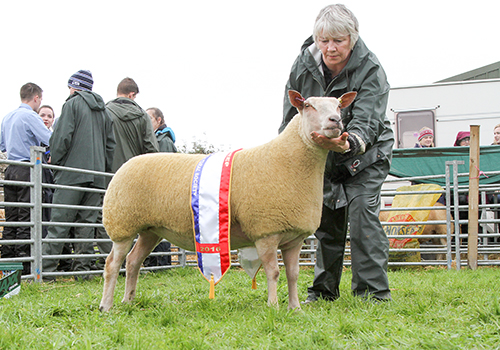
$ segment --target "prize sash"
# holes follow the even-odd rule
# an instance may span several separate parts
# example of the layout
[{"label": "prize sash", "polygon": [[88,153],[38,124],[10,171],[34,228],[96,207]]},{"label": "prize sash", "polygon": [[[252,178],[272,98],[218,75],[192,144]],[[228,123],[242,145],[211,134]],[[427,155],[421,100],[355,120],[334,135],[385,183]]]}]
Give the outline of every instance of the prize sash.
[{"label": "prize sash", "polygon": [[191,205],[193,216],[194,236],[199,270],[202,274],[211,284],[211,293],[209,297],[213,298],[213,286],[218,283],[231,266],[230,245],[230,188],[232,163],[236,150],[226,155],[218,153],[209,155],[201,160],[196,166],[193,177],[191,191]]}]

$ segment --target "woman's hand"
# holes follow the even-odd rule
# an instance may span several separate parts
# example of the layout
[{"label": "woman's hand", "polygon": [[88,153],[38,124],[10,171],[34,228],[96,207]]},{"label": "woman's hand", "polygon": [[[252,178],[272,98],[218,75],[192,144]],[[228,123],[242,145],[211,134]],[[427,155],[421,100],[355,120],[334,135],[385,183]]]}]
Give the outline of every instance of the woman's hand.
[{"label": "woman's hand", "polygon": [[342,133],[338,138],[328,138],[315,132],[311,132],[311,136],[312,140],[322,148],[334,151],[340,153],[345,153],[350,147],[349,143],[347,139],[349,135],[347,132]]}]

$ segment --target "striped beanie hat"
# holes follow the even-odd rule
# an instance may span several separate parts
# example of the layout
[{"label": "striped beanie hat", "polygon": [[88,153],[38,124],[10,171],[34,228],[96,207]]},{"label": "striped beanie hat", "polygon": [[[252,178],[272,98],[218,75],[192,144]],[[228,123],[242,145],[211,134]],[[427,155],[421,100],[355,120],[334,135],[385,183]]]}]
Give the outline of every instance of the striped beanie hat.
[{"label": "striped beanie hat", "polygon": [[423,127],[420,131],[419,133],[418,140],[419,142],[423,138],[427,136],[434,136],[433,133],[432,129],[431,129],[427,127]]},{"label": "striped beanie hat", "polygon": [[92,73],[88,70],[79,70],[79,71],[72,75],[68,81],[68,86],[77,90],[88,91],[92,91],[93,83]]}]

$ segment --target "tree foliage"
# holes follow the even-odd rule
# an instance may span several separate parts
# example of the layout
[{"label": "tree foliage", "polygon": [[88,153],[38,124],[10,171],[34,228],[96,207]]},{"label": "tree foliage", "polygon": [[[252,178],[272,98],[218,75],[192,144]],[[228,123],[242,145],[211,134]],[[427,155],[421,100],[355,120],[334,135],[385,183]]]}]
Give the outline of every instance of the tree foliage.
[{"label": "tree foliage", "polygon": [[204,139],[195,139],[189,144],[185,143],[179,147],[178,146],[178,151],[182,153],[193,154],[209,154],[213,153],[226,151],[226,148],[222,145],[216,146],[210,143],[206,140],[206,136],[204,133]]}]

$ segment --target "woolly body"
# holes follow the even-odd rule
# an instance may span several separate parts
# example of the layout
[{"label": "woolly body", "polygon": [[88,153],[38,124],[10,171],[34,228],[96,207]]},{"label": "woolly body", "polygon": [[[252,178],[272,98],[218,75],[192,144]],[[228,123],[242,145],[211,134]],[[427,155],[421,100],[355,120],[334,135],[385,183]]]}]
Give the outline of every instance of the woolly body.
[{"label": "woolly body", "polygon": [[[272,234],[292,231],[297,234],[285,235],[280,243],[280,248],[289,241],[311,235],[319,225],[321,212],[324,163],[326,159],[326,151],[318,148],[304,147],[297,132],[300,119],[298,114],[286,130],[270,143],[238,152],[234,158],[231,185],[231,248],[235,249],[252,245],[255,240]],[[122,241],[145,230],[152,230],[159,236],[184,249],[194,251],[192,214],[190,204],[190,189],[193,173],[197,163],[206,155],[170,154],[157,153],[135,157],[121,167],[112,180],[106,193],[103,206],[103,222],[113,241]]]}]

